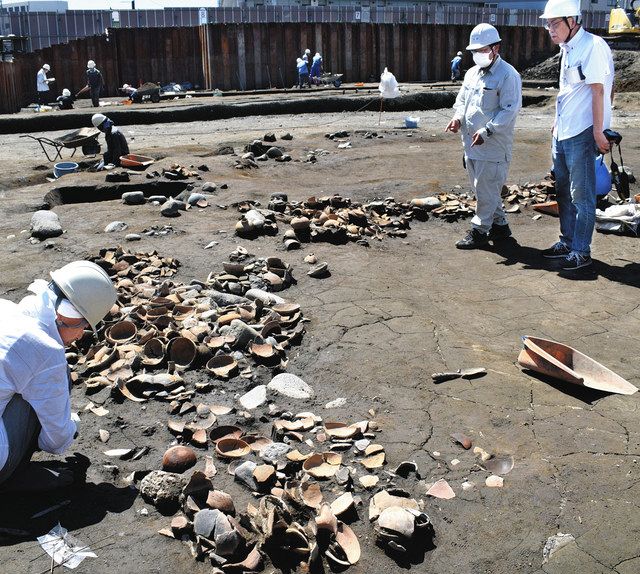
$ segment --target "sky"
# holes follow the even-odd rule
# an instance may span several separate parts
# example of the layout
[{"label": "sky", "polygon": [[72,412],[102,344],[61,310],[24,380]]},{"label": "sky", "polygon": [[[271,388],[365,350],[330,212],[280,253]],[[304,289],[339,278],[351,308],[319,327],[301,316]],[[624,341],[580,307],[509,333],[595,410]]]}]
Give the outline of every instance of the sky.
[{"label": "sky", "polygon": [[[160,9],[164,7],[212,7],[214,3],[210,0],[136,0],[136,9]],[[92,9],[96,10],[107,9],[131,9],[131,1],[115,0],[68,0],[69,9]]]}]

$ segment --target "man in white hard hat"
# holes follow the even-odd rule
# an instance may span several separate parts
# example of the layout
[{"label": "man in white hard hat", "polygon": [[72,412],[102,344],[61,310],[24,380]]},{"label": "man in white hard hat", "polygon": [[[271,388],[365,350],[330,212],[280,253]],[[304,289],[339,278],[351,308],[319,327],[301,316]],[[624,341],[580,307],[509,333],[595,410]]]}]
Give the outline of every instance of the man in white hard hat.
[{"label": "man in white hard hat", "polygon": [[100,71],[93,60],[89,60],[87,63],[87,68],[86,72],[87,82],[86,86],[76,95],[78,95],[84,91],[89,91],[93,107],[99,107],[99,97],[104,83],[102,75]]},{"label": "man in white hard hat", "polygon": [[65,88],[62,92],[62,95],[57,97],[56,101],[58,104],[60,110],[69,110],[73,109],[73,105],[74,99],[69,89]]},{"label": "man in white hard hat", "polygon": [[40,69],[37,73],[36,78],[38,101],[38,111],[40,106],[45,104],[49,102],[50,90],[49,84],[55,80],[53,78],[48,80],[47,74],[50,70],[50,66],[45,63]]},{"label": "man in white hard hat", "polygon": [[516,119],[521,106],[521,78],[517,71],[499,56],[501,38],[493,26],[483,23],[475,27],[470,33],[470,42],[466,49],[472,53],[475,64],[465,75],[462,86],[454,104],[454,116],[445,129],[454,133],[461,132],[464,151],[464,160],[471,184],[477,200],[476,212],[471,221],[471,228],[465,237],[456,243],[458,249],[474,249],[483,247],[491,240],[495,242],[507,239],[512,235],[502,207],[501,190],[506,180],[512,156],[513,138]]},{"label": "man in white hard hat", "polygon": [[461,74],[461,63],[463,55],[462,51],[458,51],[456,55],[451,62],[451,81],[459,81]]},{"label": "man in white hard hat", "polygon": [[103,269],[90,261],[75,261],[51,272],[51,281],[36,280],[27,288],[32,294],[22,299],[18,304],[0,298],[0,490],[40,490],[67,486],[71,478],[68,473],[53,473],[45,467],[29,460],[36,449],[60,455],[70,447],[78,428],[71,411],[68,369],[64,348],[82,337],[86,329],[94,330],[116,301],[116,291],[109,277]]},{"label": "man in white hard hat", "polygon": [[549,0],[541,17],[546,23],[552,42],[561,47],[561,67],[552,142],[553,167],[560,220],[560,240],[542,252],[543,257],[559,260],[563,270],[575,270],[591,266],[591,242],[595,224],[596,192],[595,159],[597,152],[606,153],[610,146],[602,131],[610,127],[614,72],[611,50],[603,39],[584,30],[580,24],[580,0]]},{"label": "man in white hard hat", "polygon": [[104,133],[107,146],[107,151],[103,155],[103,159],[95,166],[97,170],[102,170],[104,166],[110,164],[116,166],[120,166],[120,157],[129,154],[129,149],[127,141],[124,135],[113,123],[106,115],[97,113],[93,115],[91,120],[94,127]]}]

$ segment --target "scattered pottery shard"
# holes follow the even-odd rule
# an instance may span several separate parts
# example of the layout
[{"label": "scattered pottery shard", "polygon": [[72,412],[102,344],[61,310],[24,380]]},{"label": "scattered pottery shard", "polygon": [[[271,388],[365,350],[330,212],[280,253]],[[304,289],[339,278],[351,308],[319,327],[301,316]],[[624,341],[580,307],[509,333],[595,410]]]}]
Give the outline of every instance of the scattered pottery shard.
[{"label": "scattered pottery shard", "polygon": [[559,216],[559,210],[557,201],[552,201],[548,202],[534,204],[532,205],[533,209],[539,212],[555,216]]},{"label": "scattered pottery shard", "polygon": [[331,503],[330,507],[334,515],[338,517],[343,514],[349,511],[353,508],[354,504],[354,500],[352,495],[349,491],[340,496],[335,500]]},{"label": "scattered pottery shard", "polygon": [[379,481],[378,477],[374,475],[365,475],[360,477],[359,476],[359,481],[364,488],[369,489],[375,487]]},{"label": "scattered pottery shard", "polygon": [[492,488],[499,488],[503,486],[503,478],[499,476],[495,475],[488,476],[485,482],[486,486]]},{"label": "scattered pottery shard", "polygon": [[124,449],[113,449],[105,451],[104,454],[109,457],[125,459],[133,454],[134,449],[122,448]]},{"label": "scattered pottery shard", "polygon": [[315,519],[316,524],[319,530],[327,530],[334,533],[337,531],[338,524],[337,523],[337,519],[333,513],[329,504],[324,502],[320,507],[318,515]]},{"label": "scattered pottery shard", "polygon": [[492,455],[490,454],[480,447],[474,447],[473,452],[475,455],[480,457],[483,462],[484,462],[490,459]]},{"label": "scattered pottery shard", "polygon": [[398,475],[402,477],[407,478],[410,473],[418,474],[418,467],[415,461],[402,461],[396,468],[393,472]]},{"label": "scattered pottery shard", "polygon": [[361,555],[361,551],[358,539],[352,530],[344,523],[340,522],[335,533],[336,538],[336,542],[340,547],[346,557],[349,564],[353,565],[357,563]]},{"label": "scattered pottery shard", "polygon": [[229,515],[235,515],[235,508],[232,497],[225,492],[218,490],[214,490],[209,492],[206,503],[210,508],[219,510]]},{"label": "scattered pottery shard", "polygon": [[110,435],[109,431],[103,429],[99,429],[99,437],[102,442],[105,443],[109,440],[110,436]]},{"label": "scattered pottery shard", "polygon": [[380,452],[370,456],[369,456],[362,460],[361,462],[363,466],[368,469],[372,469],[382,467],[385,461],[385,452]]},{"label": "scattered pottery shard", "polygon": [[518,363],[525,368],[553,377],[560,380],[605,392],[627,395],[634,394],[639,389],[606,367],[569,346],[549,340],[527,336],[522,337],[524,347],[518,357]]},{"label": "scattered pottery shard", "polygon": [[435,373],[431,375],[434,383],[439,383],[447,381],[456,379],[461,377],[461,371],[456,371],[454,372],[447,372]]},{"label": "scattered pottery shard", "polygon": [[398,506],[409,509],[419,511],[419,506],[416,500],[411,498],[392,495],[387,490],[382,490],[374,495],[370,500],[369,509],[369,520],[372,521],[377,519],[381,512],[387,508],[394,506]]},{"label": "scattered pottery shard", "polygon": [[480,367],[478,368],[468,368],[460,370],[460,375],[462,378],[469,379],[478,378],[484,376],[487,372],[485,368]]},{"label": "scattered pottery shard", "polygon": [[197,460],[195,452],[191,448],[179,445],[170,448],[164,453],[162,461],[163,470],[168,472],[181,473],[195,465]]},{"label": "scattered pottery shard", "polygon": [[216,453],[223,458],[240,458],[248,454],[251,450],[248,444],[244,441],[238,438],[224,438],[216,441]]},{"label": "scattered pottery shard", "polygon": [[467,450],[471,448],[472,442],[470,438],[464,434],[455,432],[450,435],[454,442],[460,444],[463,448]]},{"label": "scattered pottery shard", "polygon": [[440,479],[434,484],[429,489],[426,493],[428,496],[432,496],[436,498],[443,499],[451,499],[455,497],[455,493],[446,480]]},{"label": "scattered pottery shard", "polygon": [[486,470],[497,475],[504,475],[509,473],[513,469],[514,463],[513,457],[510,455],[494,455],[493,457],[485,461],[481,466]]},{"label": "scattered pottery shard", "polygon": [[300,486],[301,496],[306,506],[313,508],[318,509],[322,503],[323,497],[320,485],[316,483],[305,482]]}]

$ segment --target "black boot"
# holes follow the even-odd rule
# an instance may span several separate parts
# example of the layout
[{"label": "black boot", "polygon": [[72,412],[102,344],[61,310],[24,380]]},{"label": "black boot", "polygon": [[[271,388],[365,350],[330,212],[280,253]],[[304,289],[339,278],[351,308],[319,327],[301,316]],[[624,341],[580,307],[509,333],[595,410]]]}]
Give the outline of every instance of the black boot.
[{"label": "black boot", "polygon": [[512,234],[508,224],[500,225],[493,223],[488,235],[489,239],[493,241],[498,241],[503,240],[509,238]]},{"label": "black boot", "polygon": [[463,239],[459,240],[455,245],[457,249],[475,249],[480,248],[486,245],[489,241],[489,234],[483,233],[476,228],[472,228]]}]

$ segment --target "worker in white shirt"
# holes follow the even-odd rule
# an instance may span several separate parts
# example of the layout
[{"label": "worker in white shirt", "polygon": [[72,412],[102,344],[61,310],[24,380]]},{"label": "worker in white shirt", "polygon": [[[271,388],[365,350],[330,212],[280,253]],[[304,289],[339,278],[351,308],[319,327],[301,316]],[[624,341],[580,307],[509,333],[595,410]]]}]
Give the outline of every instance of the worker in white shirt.
[{"label": "worker in white shirt", "polygon": [[580,0],[549,0],[541,17],[545,20],[552,42],[561,47],[561,68],[552,143],[553,167],[560,222],[560,240],[541,253],[546,258],[559,260],[563,270],[576,270],[592,265],[590,246],[595,225],[596,191],[595,159],[598,152],[607,153],[610,145],[602,131],[610,127],[613,90],[614,68],[611,50],[603,39],[584,30],[580,24]]},{"label": "worker in white shirt", "polygon": [[49,102],[50,90],[49,84],[55,79],[48,79],[47,74],[50,70],[50,66],[45,63],[40,69],[37,73],[36,78],[38,101],[38,110],[42,104],[43,105]]},{"label": "worker in white shirt", "polygon": [[64,348],[83,336],[86,329],[94,329],[116,301],[116,290],[104,269],[89,261],[74,261],[51,273],[52,281],[36,280],[28,287],[31,294],[16,304],[0,298],[0,491],[31,491],[51,489],[69,485],[70,477],[64,473],[54,473],[46,467],[29,460],[36,449],[60,455],[70,446],[77,432],[77,426],[72,417],[70,401],[70,384]]},{"label": "worker in white shirt", "polygon": [[499,56],[501,38],[497,30],[491,25],[484,23],[478,25],[471,31],[469,44],[466,49],[471,52],[476,65],[467,71],[454,105],[454,116],[445,129],[454,133],[461,132],[464,151],[464,161],[477,202],[475,214],[471,221],[471,228],[465,237],[456,243],[458,249],[474,249],[483,247],[490,241],[499,241],[509,238],[511,234],[502,205],[501,190],[506,180],[512,156],[513,139],[516,119],[521,106],[521,78],[516,70]]}]

